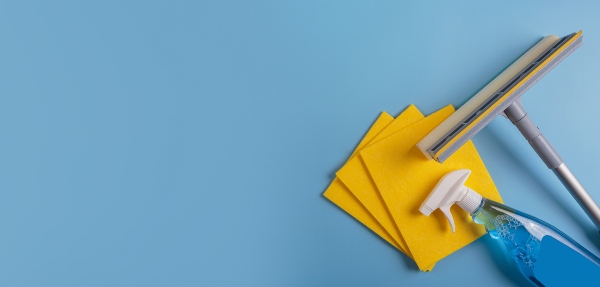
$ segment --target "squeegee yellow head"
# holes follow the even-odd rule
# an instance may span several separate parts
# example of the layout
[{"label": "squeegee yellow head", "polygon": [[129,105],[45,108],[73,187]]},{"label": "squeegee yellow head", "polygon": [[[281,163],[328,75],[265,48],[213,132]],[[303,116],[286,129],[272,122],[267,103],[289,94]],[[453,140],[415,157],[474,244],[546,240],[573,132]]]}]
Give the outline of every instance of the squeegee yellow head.
[{"label": "squeegee yellow head", "polygon": [[417,146],[427,158],[442,162],[446,159],[484,127],[493,119],[516,101],[526,91],[547,73],[582,44],[582,31],[561,38],[551,35],[543,38],[455,112],[419,142]]}]

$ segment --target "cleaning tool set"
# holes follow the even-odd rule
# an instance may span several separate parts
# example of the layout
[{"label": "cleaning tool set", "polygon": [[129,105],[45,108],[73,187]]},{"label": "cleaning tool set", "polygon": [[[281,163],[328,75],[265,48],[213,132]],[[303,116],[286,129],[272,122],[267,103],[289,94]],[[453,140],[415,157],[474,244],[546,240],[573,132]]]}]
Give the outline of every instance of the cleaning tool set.
[{"label": "cleaning tool set", "polygon": [[483,227],[472,223],[471,219],[465,215],[456,219],[457,233],[452,233],[447,229],[440,229],[439,221],[433,221],[419,213],[417,209],[430,192],[435,183],[445,174],[455,169],[468,169],[474,171],[467,184],[473,188],[480,191],[482,196],[500,202],[502,199],[473,143],[469,141],[443,164],[427,160],[415,146],[429,132],[455,111],[453,107],[449,105],[429,115],[424,115],[413,105],[411,105],[395,118],[383,113],[372,126],[349,159],[336,173],[335,177],[323,195],[404,254],[415,263],[415,267],[423,271],[431,271],[437,262],[486,234]]},{"label": "cleaning tool set", "polygon": [[[487,233],[494,238],[503,241],[519,270],[529,281],[538,286],[562,286],[568,283],[582,282],[600,271],[600,259],[556,228],[534,217],[504,205],[492,179],[474,145],[470,139],[499,114],[510,119],[544,162],[558,177],[596,225],[600,229],[600,209],[567,167],[561,158],[529,117],[520,100],[521,95],[582,44],[582,31],[562,37],[546,36],[456,111],[449,105],[429,115],[424,115],[413,105],[409,105],[396,119],[386,113],[382,113],[344,165],[336,172],[336,176],[323,195],[415,262],[420,271],[431,271],[439,261]],[[472,216],[452,216],[450,209],[455,203]],[[451,226],[440,225],[444,215]],[[432,220],[422,214],[437,218]]]},{"label": "cleaning tool set", "polygon": [[527,114],[520,99],[521,95],[582,44],[582,31],[559,38],[553,35],[545,37],[524,54],[441,124],[420,141],[417,146],[427,157],[442,163],[497,116],[502,115],[508,118],[515,125],[548,167],[553,171],[587,214],[596,226],[600,230],[600,209],[566,165]]}]

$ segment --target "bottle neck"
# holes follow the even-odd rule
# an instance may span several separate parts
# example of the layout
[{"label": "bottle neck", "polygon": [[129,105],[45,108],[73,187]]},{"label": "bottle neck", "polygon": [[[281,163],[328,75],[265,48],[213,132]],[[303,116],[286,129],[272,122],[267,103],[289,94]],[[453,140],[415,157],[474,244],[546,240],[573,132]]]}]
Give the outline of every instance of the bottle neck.
[{"label": "bottle neck", "polygon": [[466,194],[462,200],[456,203],[461,207],[461,208],[467,212],[472,215],[482,204],[483,202],[483,197],[476,192],[469,188],[467,188],[467,190]]}]

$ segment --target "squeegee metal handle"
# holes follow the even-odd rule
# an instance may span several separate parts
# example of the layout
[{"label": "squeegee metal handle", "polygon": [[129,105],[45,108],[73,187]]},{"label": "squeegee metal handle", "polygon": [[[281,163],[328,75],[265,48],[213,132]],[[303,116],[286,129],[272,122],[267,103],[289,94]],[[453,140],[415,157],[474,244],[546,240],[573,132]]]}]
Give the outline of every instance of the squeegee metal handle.
[{"label": "squeegee metal handle", "polygon": [[562,159],[546,139],[537,127],[529,117],[524,109],[520,100],[517,100],[504,111],[506,115],[528,141],[536,152],[544,162],[555,174],[569,191],[596,226],[600,230],[600,208],[565,164]]}]

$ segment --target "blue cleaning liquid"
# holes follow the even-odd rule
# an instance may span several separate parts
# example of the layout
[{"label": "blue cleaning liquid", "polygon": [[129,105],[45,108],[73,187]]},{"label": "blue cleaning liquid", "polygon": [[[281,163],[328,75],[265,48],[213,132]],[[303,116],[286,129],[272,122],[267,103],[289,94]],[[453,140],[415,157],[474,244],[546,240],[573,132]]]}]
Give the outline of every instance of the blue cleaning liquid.
[{"label": "blue cleaning liquid", "polygon": [[494,238],[504,242],[519,271],[535,286],[583,286],[591,283],[597,283],[590,286],[594,286],[598,283],[594,275],[600,273],[600,259],[562,232],[549,224],[527,214],[518,211],[497,202],[484,198],[481,204],[471,215],[476,223],[484,225],[489,235]]},{"label": "blue cleaning liquid", "polygon": [[515,262],[522,273],[528,277],[533,275],[533,270],[539,254],[541,241],[530,234],[520,221],[507,214],[503,214],[495,217],[493,223],[496,228],[495,230],[489,232],[492,237],[503,240],[512,257],[516,259]]}]

